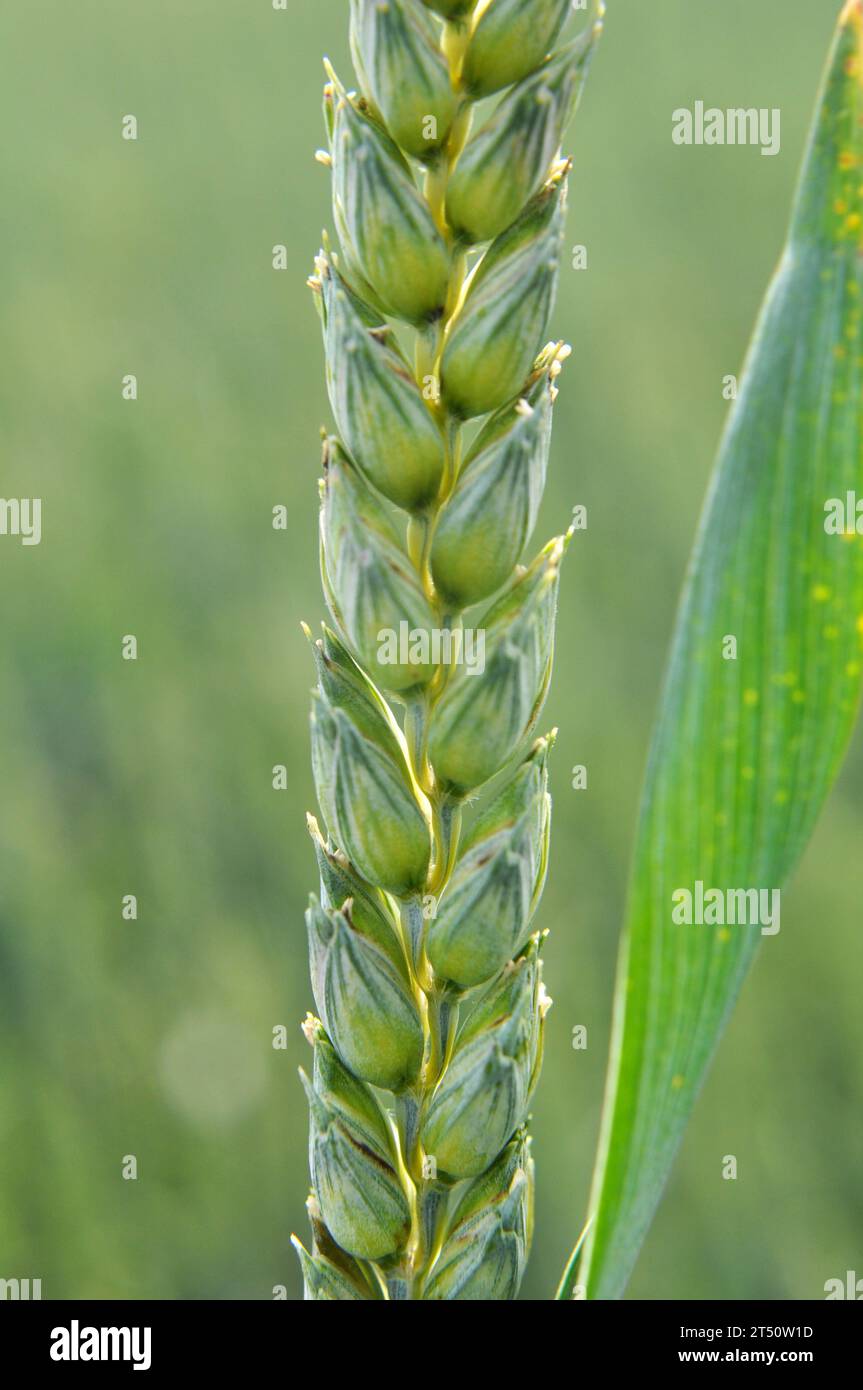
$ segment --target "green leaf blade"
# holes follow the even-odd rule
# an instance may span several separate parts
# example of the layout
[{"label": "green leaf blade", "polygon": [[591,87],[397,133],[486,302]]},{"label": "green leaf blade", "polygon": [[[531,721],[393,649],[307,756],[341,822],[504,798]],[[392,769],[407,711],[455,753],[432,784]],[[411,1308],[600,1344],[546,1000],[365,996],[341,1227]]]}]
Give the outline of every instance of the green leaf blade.
[{"label": "green leaf blade", "polygon": [[[705,506],[680,610],[646,777],[618,977],[608,1090],[591,1209],[593,1223],[578,1278],[591,1299],[620,1297],[655,1210],[698,1090],[762,935],[757,925],[689,925],[672,922],[673,893],[681,889],[782,889],[800,857],[843,757],[859,705],[863,656],[863,537],[825,531],[825,503],[863,489],[863,6],[855,0],[842,10],[799,190],[788,245],[762,311]],[[729,637],[737,638],[737,659],[724,659]],[[574,1272],[557,1296],[571,1297]]]}]

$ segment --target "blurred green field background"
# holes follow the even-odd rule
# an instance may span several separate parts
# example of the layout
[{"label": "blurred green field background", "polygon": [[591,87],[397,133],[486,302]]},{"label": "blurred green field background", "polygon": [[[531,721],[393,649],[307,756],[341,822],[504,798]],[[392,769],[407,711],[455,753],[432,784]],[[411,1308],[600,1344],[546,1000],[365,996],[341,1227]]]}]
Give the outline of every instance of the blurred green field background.
[{"label": "blurred green field background", "polygon": [[[42,1278],[44,1298],[270,1298],[275,1284],[301,1294],[289,1232],[305,1232],[306,1118],[296,1071],[308,1052],[297,1024],[310,1004],[302,911],[316,878],[302,813],[313,805],[306,722],[312,663],[298,624],[323,617],[316,558],[318,425],[328,419],[318,327],[304,280],[329,215],[327,177],[319,166],[321,53],[347,70],[347,6],[341,0],[293,0],[285,13],[260,0],[7,0],[0,11],[0,284],[5,352],[0,381],[0,495],[44,498],[43,543],[34,549],[0,538],[0,1277]],[[575,344],[557,409],[551,478],[536,541],[565,527],[573,504],[586,503],[590,522],[564,566],[556,676],[542,726],[561,725],[552,773],[555,813],[551,875],[541,913],[552,1010],[544,1078],[534,1104],[538,1234],[523,1297],[548,1298],[584,1212],[603,1084],[614,961],[641,775],[675,604],[725,410],[721,378],[738,370],[754,316],[781,246],[794,180],[839,0],[610,0],[606,36],[567,147],[575,154],[568,240],[588,246],[588,270],[564,270],[553,330]],[[630,1291],[641,1298],[822,1298],[825,1279],[863,1268],[863,1050],[861,921],[863,764],[859,740],[729,1029]],[[782,108],[782,154],[673,146],[670,112],[693,102]],[[570,767],[588,765],[588,791],[570,790]],[[126,633],[139,638],[138,663],[119,659]],[[139,921],[122,921],[121,897],[138,895]],[[138,375],[139,401],[120,399],[124,374]],[[138,143],[120,139],[125,113],[139,118]],[[723,1155],[738,1156],[739,1181],[721,1180]],[[272,530],[271,508],[288,506],[290,531]],[[588,1051],[572,1051],[573,1025],[588,1026]],[[288,766],[289,790],[272,790],[271,768]],[[288,273],[271,268],[275,244],[288,246]],[[126,1154],[138,1158],[138,1181],[120,1176]],[[271,1048],[275,1025],[288,1027],[288,1050]]]}]

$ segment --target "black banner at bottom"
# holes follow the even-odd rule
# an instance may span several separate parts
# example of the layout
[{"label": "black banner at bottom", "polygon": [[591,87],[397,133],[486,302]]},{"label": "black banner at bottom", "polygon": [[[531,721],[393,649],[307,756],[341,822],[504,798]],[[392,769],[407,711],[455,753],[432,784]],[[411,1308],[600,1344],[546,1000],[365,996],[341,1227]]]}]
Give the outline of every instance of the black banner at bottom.
[{"label": "black banner at bottom", "polygon": [[[330,1332],[321,1350],[331,1380],[342,1346],[349,1371],[379,1363],[374,1340],[339,1339],[339,1315],[320,1324],[309,1304],[277,1302],[45,1302],[7,1302],[0,1307],[0,1329],[5,1363],[26,1374],[32,1370],[61,1379],[70,1375],[98,1375],[103,1368],[151,1375],[192,1371],[198,1380],[211,1374],[220,1378],[270,1365],[284,1367],[292,1346],[302,1352],[303,1343],[287,1342],[303,1329],[300,1320],[318,1336],[324,1327]],[[579,1302],[558,1309],[542,1327],[518,1325],[518,1306],[507,1313],[502,1326],[499,1306],[490,1349],[484,1316],[495,1318],[494,1304],[484,1313],[474,1303],[470,1332],[447,1359],[451,1371],[470,1367],[472,1342],[479,1357],[517,1352],[522,1335],[536,1354],[538,1331],[544,1362],[556,1333],[567,1340],[562,1359],[574,1369],[598,1362],[611,1372],[631,1367],[661,1372],[677,1367],[758,1365],[768,1369],[790,1365],[807,1366],[821,1375],[841,1369],[846,1374],[859,1364],[860,1321],[854,1309],[841,1302],[624,1302]],[[434,1316],[422,1325],[422,1346],[447,1345],[436,1340],[453,1326]],[[393,1323],[370,1321],[367,1307],[362,1330],[376,1338],[393,1330]],[[349,1323],[352,1335],[360,1325]]]}]

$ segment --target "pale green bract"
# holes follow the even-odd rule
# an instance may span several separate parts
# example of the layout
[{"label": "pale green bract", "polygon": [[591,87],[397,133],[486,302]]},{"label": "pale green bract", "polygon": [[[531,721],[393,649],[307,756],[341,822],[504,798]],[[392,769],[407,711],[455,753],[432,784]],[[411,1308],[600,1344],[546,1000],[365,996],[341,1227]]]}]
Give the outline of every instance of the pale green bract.
[{"label": "pale green bract", "polygon": [[[541,1064],[546,997],[535,917],[547,871],[550,817],[546,764],[554,736],[534,737],[551,674],[560,565],[570,537],[556,537],[522,568],[544,488],[556,384],[568,347],[544,340],[556,293],[569,165],[559,151],[600,33],[599,2],[585,32],[550,53],[567,17],[565,0],[351,0],[351,49],[360,90],[347,90],[329,64],[323,104],[330,147],[318,156],[331,170],[337,251],[324,247],[311,280],[323,323],[327,382],[337,433],[325,441],[320,524],[322,582],[332,622],[313,645],[319,683],[313,697],[312,764],[324,827],[309,819],[321,883],[306,912],[315,1008],[303,1027],[315,1060],[303,1080],[310,1108],[311,1250],[296,1240],[308,1300],[510,1300],[518,1294],[531,1242],[533,1172],[525,1121]],[[462,807],[500,773],[502,785],[462,836]],[[474,101],[501,91],[500,111],[470,136]],[[469,450],[462,447],[465,420],[481,422]],[[466,619],[464,609],[481,602],[486,611]]]}]

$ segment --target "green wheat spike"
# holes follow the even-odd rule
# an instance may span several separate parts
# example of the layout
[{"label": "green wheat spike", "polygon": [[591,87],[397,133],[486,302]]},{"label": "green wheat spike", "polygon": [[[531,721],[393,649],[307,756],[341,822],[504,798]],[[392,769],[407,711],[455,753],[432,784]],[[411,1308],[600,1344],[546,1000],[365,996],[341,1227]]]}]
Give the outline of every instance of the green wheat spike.
[{"label": "green wheat spike", "polygon": [[[556,49],[572,0],[351,0],[351,48],[359,90],[348,90],[328,62],[323,107],[330,147],[317,156],[331,170],[337,251],[324,246],[310,281],[321,314],[334,434],[325,440],[320,521],[322,581],[332,622],[313,645],[318,677],[312,712],[312,763],[324,832],[310,819],[321,884],[306,913],[316,1014],[303,1027],[315,1057],[305,1085],[310,1108],[311,1253],[297,1241],[308,1299],[512,1300],[518,1294],[531,1240],[533,1172],[525,1121],[541,1065],[545,994],[535,917],[547,870],[550,815],[546,762],[553,738],[533,736],[551,676],[559,570],[569,536],[555,538],[522,567],[544,487],[554,400],[567,345],[545,341],[560,264],[569,164],[560,153],[602,27],[599,3],[585,32]],[[464,802],[509,769],[468,832],[461,832]],[[475,103],[500,93],[496,108],[472,129]]]}]

